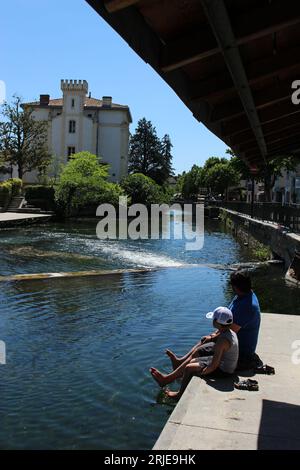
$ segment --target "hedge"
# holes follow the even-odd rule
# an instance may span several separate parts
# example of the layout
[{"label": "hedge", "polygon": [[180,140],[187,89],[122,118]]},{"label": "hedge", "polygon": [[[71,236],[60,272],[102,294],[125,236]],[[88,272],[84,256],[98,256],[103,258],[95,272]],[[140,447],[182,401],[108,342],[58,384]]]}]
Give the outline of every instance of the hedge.
[{"label": "hedge", "polygon": [[21,193],[20,192],[22,187],[22,180],[18,178],[11,178],[1,183],[0,184],[0,206],[4,208],[5,209],[9,203],[12,197],[17,195]]},{"label": "hedge", "polygon": [[27,186],[25,190],[25,198],[28,203],[29,204],[47,211],[53,211],[56,207],[54,197],[55,191],[53,187],[40,185],[35,185],[33,186]]},{"label": "hedge", "polygon": [[54,200],[54,195],[55,191],[53,187],[46,186],[40,185],[35,185],[33,186],[27,186],[25,190],[25,198],[28,202],[31,199],[39,199]]}]

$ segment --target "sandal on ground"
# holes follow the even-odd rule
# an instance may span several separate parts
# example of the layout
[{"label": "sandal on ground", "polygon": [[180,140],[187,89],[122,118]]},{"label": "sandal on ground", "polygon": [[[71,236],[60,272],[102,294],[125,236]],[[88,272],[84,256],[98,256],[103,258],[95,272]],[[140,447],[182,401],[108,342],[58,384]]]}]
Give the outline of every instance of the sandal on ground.
[{"label": "sandal on ground", "polygon": [[253,391],[257,391],[259,390],[258,383],[256,380],[249,379],[234,383],[234,386],[236,389]]},{"label": "sandal on ground", "polygon": [[274,375],[275,373],[275,369],[271,366],[267,365],[263,365],[263,366],[255,368],[255,373],[258,374]]}]

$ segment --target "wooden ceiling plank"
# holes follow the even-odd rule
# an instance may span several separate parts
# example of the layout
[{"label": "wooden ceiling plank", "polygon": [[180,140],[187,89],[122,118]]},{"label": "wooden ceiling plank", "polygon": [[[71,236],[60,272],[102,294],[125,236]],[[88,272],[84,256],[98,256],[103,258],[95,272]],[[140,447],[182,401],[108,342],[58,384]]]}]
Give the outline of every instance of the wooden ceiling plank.
[{"label": "wooden ceiling plank", "polygon": [[212,2],[209,0],[201,0],[202,6],[210,24],[223,55],[225,63],[230,74],[233,82],[238,93],[250,125],[252,129],[262,156],[264,159],[267,152],[266,145],[262,131],[260,121],[255,106],[243,63],[239,51],[237,47],[230,20],[224,1]]},{"label": "wooden ceiling plank", "polygon": [[[291,98],[292,91],[291,86],[292,80],[286,80],[275,85],[271,87],[267,87],[262,90],[256,91],[252,91],[254,102],[257,109],[261,109],[267,107],[284,100]],[[211,116],[211,122],[218,122],[223,120],[227,120],[240,115],[244,112],[239,98],[235,98],[227,101],[219,105],[215,106]]]},{"label": "wooden ceiling plank", "polygon": [[[251,85],[271,77],[275,76],[279,73],[294,72],[300,71],[300,66],[299,61],[295,58],[300,57],[300,45],[287,51],[282,51],[276,55],[255,61],[245,66],[245,70],[250,84]],[[224,73],[220,73],[218,77],[208,77],[204,80],[196,80],[190,84],[190,96],[192,101],[196,101],[201,100],[210,101],[213,99],[224,99],[228,94],[232,94],[235,89],[234,85],[230,79],[227,70],[224,69]]]},{"label": "wooden ceiling plank", "polygon": [[[270,5],[257,8],[252,11],[238,15],[234,20],[235,25],[234,29],[237,45],[239,46],[286,28],[300,23],[300,2],[293,0],[287,0],[287,4]],[[168,72],[219,53],[220,50],[210,29],[206,24],[201,24],[197,31],[179,38],[165,45],[162,55],[161,66],[162,71]],[[289,3],[293,5],[293,9],[289,8]]]},{"label": "wooden ceiling plank", "polygon": [[104,2],[104,3],[106,10],[110,13],[114,13],[128,7],[138,3],[140,1],[138,0],[108,0]]}]

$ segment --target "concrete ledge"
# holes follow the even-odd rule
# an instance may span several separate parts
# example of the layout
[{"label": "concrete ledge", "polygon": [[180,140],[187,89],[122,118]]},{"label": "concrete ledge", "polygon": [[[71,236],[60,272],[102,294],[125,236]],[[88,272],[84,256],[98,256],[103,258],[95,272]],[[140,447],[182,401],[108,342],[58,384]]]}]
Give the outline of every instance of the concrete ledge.
[{"label": "concrete ledge", "polygon": [[0,213],[0,228],[8,228],[21,226],[36,223],[42,221],[44,222],[50,219],[54,214],[43,214],[29,213],[9,212]]},{"label": "concrete ledge", "polygon": [[[300,348],[300,316],[283,315],[266,313],[262,315],[262,324],[258,351],[264,362],[275,367],[276,374],[272,376],[258,374],[254,377],[259,381],[259,392],[242,391],[233,388],[233,380],[224,379],[215,381],[211,380],[207,382],[197,377],[193,378],[186,391],[174,410],[154,447],[155,450],[182,449],[204,450],[229,449],[300,449],[300,432],[299,428],[300,416],[300,365],[292,364],[292,355],[296,350],[291,348],[294,341],[298,339]],[[300,360],[300,351],[297,356]]]}]

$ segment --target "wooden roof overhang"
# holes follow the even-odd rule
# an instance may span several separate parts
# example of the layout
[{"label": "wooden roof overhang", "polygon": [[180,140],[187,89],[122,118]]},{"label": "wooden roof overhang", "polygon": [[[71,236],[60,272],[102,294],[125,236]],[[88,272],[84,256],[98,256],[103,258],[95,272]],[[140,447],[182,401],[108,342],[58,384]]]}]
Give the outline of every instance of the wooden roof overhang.
[{"label": "wooden roof overhang", "polygon": [[292,83],[300,78],[300,0],[90,0],[86,0],[125,40],[142,59],[151,65],[172,88],[191,111],[195,117],[230,147],[251,167],[256,167],[276,156],[300,152],[300,105],[292,104]]}]

